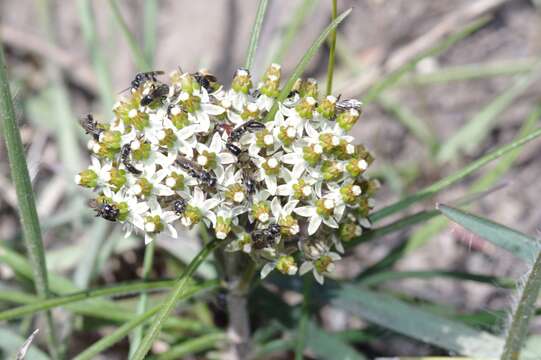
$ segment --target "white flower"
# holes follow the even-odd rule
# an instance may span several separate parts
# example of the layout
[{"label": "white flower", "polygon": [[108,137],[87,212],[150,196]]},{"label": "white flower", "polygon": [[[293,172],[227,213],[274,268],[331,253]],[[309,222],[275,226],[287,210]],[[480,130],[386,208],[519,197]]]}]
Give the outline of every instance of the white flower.
[{"label": "white flower", "polygon": [[321,201],[320,208],[319,210],[322,211],[332,213],[329,215],[322,215],[318,212],[318,206],[312,205],[305,206],[294,209],[295,213],[301,216],[310,218],[308,228],[308,234],[313,235],[317,231],[320,226],[322,222],[326,225],[332,228],[338,228],[338,224],[334,217],[340,214],[339,213],[341,207],[337,207],[336,201],[331,197],[326,197],[319,199],[323,201]]},{"label": "white flower", "polygon": [[[92,165],[88,168],[96,173],[98,177],[98,185],[109,185],[108,183],[111,179],[110,171],[112,170],[112,166],[111,162],[107,161],[103,164],[95,157],[91,157],[91,163]],[[77,184],[79,182],[76,180]]]},{"label": "white flower", "polygon": [[[292,200],[288,202],[282,207],[279,198],[275,197],[271,202],[271,210],[274,218],[278,221],[281,219],[291,215],[291,214],[295,209],[296,205],[300,202],[297,200]],[[295,225],[289,229],[290,235],[295,235],[299,233],[299,226]]]},{"label": "white flower", "polygon": [[[216,214],[212,211],[221,201],[220,199],[214,198],[205,199],[205,195],[204,194],[199,187],[195,187],[193,192],[193,196],[188,202],[189,205],[193,207],[198,209],[203,217],[203,220],[207,226],[209,226],[216,223]],[[188,217],[184,216],[181,218],[181,222],[184,226],[189,227],[193,225],[191,219]]]},{"label": "white flower", "polygon": [[[171,223],[178,219],[178,215],[177,215],[172,211],[163,211],[161,207],[157,201],[149,201],[150,209],[145,215],[145,217],[150,217],[159,216],[161,223],[165,231],[172,237],[176,239],[178,235],[176,230]],[[156,227],[155,223],[151,221],[145,221],[142,229],[145,233],[145,243],[146,245],[155,239],[156,235],[160,232]]]},{"label": "white flower", "polygon": [[323,285],[324,281],[324,276],[329,274],[333,272],[335,266],[334,262],[341,259],[340,255],[334,252],[327,252],[317,259],[312,261],[308,260],[303,262],[299,270],[300,275],[303,275],[312,270],[313,275],[317,282]]}]

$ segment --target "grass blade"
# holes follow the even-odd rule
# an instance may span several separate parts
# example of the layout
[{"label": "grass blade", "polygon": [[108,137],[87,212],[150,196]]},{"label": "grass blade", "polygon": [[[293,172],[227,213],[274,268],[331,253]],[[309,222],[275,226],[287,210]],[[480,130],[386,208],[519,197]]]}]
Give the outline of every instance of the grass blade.
[{"label": "grass blade", "polygon": [[200,252],[190,263],[178,279],[174,288],[169,297],[166,301],[157,317],[153,322],[148,332],[145,336],[141,344],[132,358],[132,360],[143,360],[150,349],[154,341],[157,337],[164,322],[175,306],[178,300],[185,290],[185,285],[197,268],[216,247],[221,243],[218,239],[215,239],[206,244],[204,248]]},{"label": "grass blade", "polygon": [[352,347],[332,333],[325,331],[317,326],[313,321],[309,321],[307,328],[307,347],[315,354],[317,358],[322,359],[349,360],[366,360],[366,358]]},{"label": "grass blade", "polygon": [[458,156],[460,152],[471,152],[484,140],[494,125],[494,122],[498,119],[498,115],[511,105],[515,99],[526,91],[531,83],[540,76],[529,74],[519,78],[511,87],[498,96],[486,106],[453,135],[448,141],[443,144],[437,156],[437,160],[440,162],[450,161]]},{"label": "grass blade", "polygon": [[292,18],[287,27],[286,31],[278,48],[272,59],[273,62],[280,64],[283,62],[285,55],[289,49],[297,33],[305,18],[311,14],[314,7],[318,4],[319,0],[303,0],[303,2],[299,5],[294,13]]},{"label": "grass blade", "polygon": [[[35,204],[33,191],[30,180],[23,146],[16,120],[7,74],[3,49],[0,45],[0,114],[2,121],[2,127],[6,145],[12,180],[15,186],[18,201],[21,224],[24,236],[24,241],[32,267],[34,285],[39,296],[47,299],[50,295],[45,257],[40,226]],[[57,341],[51,314],[47,312],[46,316],[48,329],[47,333],[49,349],[53,358],[57,358]]]},{"label": "grass blade", "polygon": [[131,332],[135,327],[139,326],[148,320],[153,316],[161,309],[162,305],[157,305],[143,314],[139,315],[121,326],[109,335],[96,342],[74,358],[73,360],[89,360],[93,359],[102,352],[121,340]]},{"label": "grass blade", "polygon": [[535,258],[541,247],[536,240],[517,231],[502,225],[455,208],[441,204],[437,207],[448,218],[480,237],[510,252],[514,255],[531,264],[535,261]]},{"label": "grass blade", "polygon": [[541,135],[541,127],[507,145],[502,146],[480,158],[474,161],[465,167],[453,174],[448,176],[425,188],[412,195],[405,198],[391,205],[385,207],[373,213],[370,218],[374,223],[386,217],[402,210],[413,204],[428,198],[434,195],[458,181],[471,174],[483,166],[492,161],[521,146],[535,139]]},{"label": "grass blade", "polygon": [[501,360],[518,360],[528,334],[528,326],[531,319],[535,313],[535,305],[538,298],[541,287],[541,252],[538,252],[537,257],[528,275],[520,294],[519,301],[513,313],[511,321],[506,338],[503,352],[501,356]]},{"label": "grass blade", "polygon": [[174,360],[178,359],[183,358],[188,355],[218,347],[219,343],[225,341],[227,337],[225,333],[220,332],[218,333],[213,333],[205,335],[188,340],[185,341],[180,344],[174,346],[166,352],[158,356],[156,360]]},{"label": "grass blade", "polygon": [[459,354],[475,357],[496,357],[503,345],[503,340],[485,332],[476,330],[459,322],[453,321],[407,304],[391,296],[348,285],[330,289],[326,288],[325,293],[331,305],[341,308],[351,313],[378,325],[419,340]]},{"label": "grass blade", "polygon": [[122,33],[126,40],[134,57],[134,60],[138,69],[141,71],[150,71],[150,66],[142,51],[140,46],[136,40],[134,36],[129,29],[121,13],[116,0],[109,0],[109,4],[115,20],[120,28]]},{"label": "grass blade", "polygon": [[[329,52],[329,56],[327,72],[326,95],[330,95],[332,93],[334,69],[335,58],[336,40],[337,33],[336,28],[332,30],[329,41],[330,45]],[[332,4],[332,11],[331,20],[334,21],[337,15],[337,0],[331,0]]]},{"label": "grass blade", "polygon": [[251,71],[254,61],[261,31],[264,19],[268,4],[268,0],[259,0],[258,8],[257,10],[255,19],[252,28],[249,44],[247,51],[245,63],[245,68]]},{"label": "grass blade", "polygon": [[384,91],[395,84],[406,74],[415,68],[416,65],[422,60],[427,57],[434,56],[441,54],[451,46],[461,40],[465,38],[479,29],[489,21],[489,17],[482,17],[456,33],[449,36],[436,45],[432,48],[419,54],[410,61],[384,77],[379,81],[370,87],[362,100],[366,104],[371,102],[378,98]]},{"label": "grass blade", "polygon": [[[277,99],[278,102],[282,102],[289,94],[296,80],[301,76],[309,62],[315,55],[317,51],[330,34],[350,13],[353,10],[350,8],[344,12],[333,21],[327,27],[314,42],[296,66],[293,73],[284,86]],[[267,115],[265,119],[266,122],[270,121],[274,116],[277,110],[276,102]]]},{"label": "grass blade", "polygon": [[155,55],[156,46],[157,38],[157,22],[156,22],[158,15],[158,0],[145,0],[143,6],[143,51],[144,55],[148,62],[149,66],[153,66]]},{"label": "grass blade", "polygon": [[[5,359],[17,359],[16,355],[25,342],[25,339],[6,328],[0,326],[0,345],[1,353],[6,356]],[[31,360],[49,360],[50,358],[43,352],[36,347],[32,345],[28,350],[26,354],[26,359]]]}]

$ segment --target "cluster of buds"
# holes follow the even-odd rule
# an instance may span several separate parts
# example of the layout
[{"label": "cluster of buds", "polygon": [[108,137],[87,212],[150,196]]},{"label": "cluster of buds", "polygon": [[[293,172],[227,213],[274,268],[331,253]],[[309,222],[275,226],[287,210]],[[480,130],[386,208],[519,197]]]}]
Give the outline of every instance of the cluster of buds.
[{"label": "cluster of buds", "polygon": [[169,81],[161,81],[166,76],[160,71],[137,74],[131,85],[129,95],[114,106],[114,118],[108,123],[98,123],[90,115],[82,121],[83,128],[92,136],[88,146],[92,154],[91,165],[75,177],[80,186],[92,189],[97,195],[93,203],[98,216],[123,224],[128,235],[133,231],[143,233],[147,244],[161,234],[177,237],[177,228],[204,224],[217,238],[227,240],[226,250],[247,252],[261,267],[262,278],[274,269],[289,275],[311,271],[321,284],[344,250],[343,244],[360,235],[369,226],[368,215],[373,206],[372,196],[378,186],[377,182],[366,177],[365,172],[373,161],[372,155],[348,134],[361,115],[361,103],[355,100],[340,100],[333,96],[319,97],[317,81],[299,79],[285,100],[279,102],[281,69],[279,65],[272,64],[255,87],[248,70],[237,69],[229,91],[219,84],[214,76],[203,72],[187,73],[177,70],[170,74]]}]

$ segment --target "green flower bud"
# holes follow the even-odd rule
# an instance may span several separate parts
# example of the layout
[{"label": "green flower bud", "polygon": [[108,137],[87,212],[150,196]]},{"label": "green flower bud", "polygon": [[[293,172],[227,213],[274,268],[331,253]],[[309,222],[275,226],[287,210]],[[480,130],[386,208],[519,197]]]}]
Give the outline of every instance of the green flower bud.
[{"label": "green flower bud", "polygon": [[305,97],[303,97],[296,106],[295,109],[299,115],[300,116],[304,119],[312,119],[313,117],[313,112],[315,108],[317,102],[316,101],[313,97],[309,96]]},{"label": "green flower bud", "polygon": [[233,184],[228,186],[226,191],[225,192],[225,197],[228,201],[239,204],[243,202],[246,199],[245,188],[242,184],[238,183]]},{"label": "green flower bud", "polygon": [[348,242],[362,235],[362,228],[358,224],[351,222],[344,222],[346,223],[341,223],[339,229],[339,236],[342,241]]},{"label": "green flower bud", "polygon": [[361,183],[360,185],[362,189],[363,194],[364,194],[369,197],[373,196],[380,187],[380,182],[376,179],[369,179],[371,180],[366,180]]},{"label": "green flower bud", "polygon": [[182,110],[179,106],[175,106],[171,108],[170,113],[170,119],[173,124],[177,129],[181,129],[185,127],[190,124],[190,121],[189,121],[187,112],[183,111]]},{"label": "green flower bud", "polygon": [[121,222],[126,221],[128,217],[129,211],[128,204],[125,202],[121,202],[117,204],[117,207],[119,211],[118,220]]},{"label": "green flower bud", "polygon": [[304,82],[303,87],[301,90],[301,96],[306,97],[311,97],[318,100],[319,96],[318,85],[317,80],[313,79],[314,78],[309,78]]},{"label": "green flower bud", "polygon": [[291,215],[287,215],[279,219],[278,223],[280,226],[281,231],[281,235],[285,237],[290,237],[298,234],[300,230],[299,223],[298,225],[298,220],[296,219]]},{"label": "green flower bud", "polygon": [[298,268],[294,259],[292,256],[286,255],[288,256],[281,256],[278,260],[276,265],[276,269],[282,273],[285,274],[289,275],[293,275],[297,273]]},{"label": "green flower bud", "polygon": [[185,211],[183,216],[181,219],[181,221],[184,226],[191,227],[196,224],[197,224],[201,221],[202,217],[201,211],[198,208],[188,204]]},{"label": "green flower bud", "polygon": [[373,200],[367,196],[363,196],[359,199],[358,206],[356,209],[358,216],[364,218],[368,217],[370,211],[373,209],[374,205]]},{"label": "green flower bud", "polygon": [[262,164],[262,167],[267,175],[278,175],[280,171],[280,165],[279,161],[275,158],[272,157],[268,159]]},{"label": "green flower bud", "polygon": [[316,166],[319,162],[321,158],[321,154],[323,153],[323,147],[319,144],[311,144],[313,145],[305,146],[303,149],[303,159],[311,166]]},{"label": "green flower bud", "polygon": [[146,142],[141,143],[139,140],[134,140],[130,145],[132,151],[131,152],[132,156],[134,160],[139,161],[148,159],[151,153],[151,147],[150,143]]},{"label": "green flower bud", "polygon": [[314,267],[318,273],[322,274],[325,273],[329,273],[333,271],[335,267],[335,266],[331,257],[326,255],[325,255],[314,261]]},{"label": "green flower bud", "polygon": [[325,118],[330,120],[334,119],[336,108],[336,104],[337,100],[335,96],[329,95],[318,104],[316,111],[321,114]]},{"label": "green flower bud", "polygon": [[323,152],[326,154],[331,154],[338,145],[340,145],[340,138],[335,135],[331,133],[321,133],[319,137],[321,147],[323,148]]},{"label": "green flower bud", "polygon": [[191,74],[187,73],[183,73],[179,78],[180,82],[180,86],[183,91],[191,95],[193,93],[194,89],[199,89],[200,87],[196,80],[195,79]]},{"label": "green flower bud", "polygon": [[108,183],[113,186],[113,189],[115,192],[119,190],[126,182],[126,171],[122,169],[120,169],[113,167],[110,172],[110,181],[109,179]]},{"label": "green flower bud", "polygon": [[352,158],[355,154],[355,145],[352,144],[343,139],[341,139],[339,145],[334,149],[334,153],[336,157],[340,160],[348,160]]},{"label": "green flower bud", "polygon": [[261,148],[266,148],[272,146],[274,143],[274,137],[272,133],[268,130],[267,129],[263,129],[263,130],[257,132],[256,135],[256,145]]},{"label": "green flower bud", "polygon": [[368,164],[366,160],[362,159],[352,158],[354,159],[349,160],[347,164],[346,165],[346,171],[353,177],[357,177],[363,173],[368,168]]},{"label": "green flower bud", "polygon": [[78,185],[89,188],[93,188],[92,189],[96,187],[98,182],[98,176],[93,170],[89,169],[88,169],[81,172],[75,177],[75,181]]},{"label": "green flower bud", "polygon": [[140,197],[146,197],[150,195],[152,191],[153,187],[153,185],[146,179],[142,177],[137,180],[137,181],[133,189],[135,194]]},{"label": "green flower bud", "polygon": [[176,172],[172,172],[165,180],[165,185],[172,189],[176,191],[183,190],[185,186],[185,180],[184,175],[180,174]]},{"label": "green flower bud", "polygon": [[347,204],[351,205],[355,204],[358,200],[362,192],[362,190],[360,186],[355,184],[348,184],[340,188],[340,193],[344,202]]},{"label": "green flower bud", "polygon": [[247,70],[243,69],[238,69],[233,79],[232,84],[231,86],[233,90],[239,93],[249,94],[250,90],[253,86],[250,74]]},{"label": "green flower bud", "polygon": [[219,216],[218,215],[215,229],[216,237],[219,239],[225,239],[230,232],[231,230],[231,218],[225,218],[221,216]]},{"label": "green flower bud", "polygon": [[258,118],[260,114],[260,112],[256,104],[254,103],[250,103],[245,106],[243,111],[240,116],[244,120],[249,120]]},{"label": "green flower bud", "polygon": [[168,128],[159,131],[157,135],[157,136],[159,140],[159,144],[164,147],[171,148],[175,145],[176,140],[176,136],[172,129]]},{"label": "green flower bud", "polygon": [[180,102],[181,100],[182,107],[186,112],[190,113],[194,113],[200,109],[200,104],[201,100],[200,97],[188,94],[189,93],[182,93],[180,97]]},{"label": "green flower bud", "polygon": [[161,220],[159,215],[156,215],[152,216],[146,216],[144,219],[144,228],[147,233],[152,233],[154,234],[159,233],[164,230],[164,226]]},{"label": "green flower bud", "polygon": [[335,161],[329,160],[325,160],[322,165],[321,169],[323,174],[323,177],[325,181],[335,181],[339,180],[342,176],[343,172],[343,168],[340,163]]},{"label": "green flower bud", "polygon": [[281,126],[279,130],[278,138],[281,140],[284,145],[289,146],[295,141],[297,133],[296,134],[296,129],[292,126]]},{"label": "green flower bud", "polygon": [[119,151],[121,146],[121,136],[122,134],[118,131],[113,131],[107,130],[109,131],[104,131],[100,136],[100,145],[109,151],[115,153]]},{"label": "green flower bud", "polygon": [[332,215],[334,211],[335,205],[335,201],[329,198],[321,198],[316,201],[316,212],[321,216],[326,218]]},{"label": "green flower bud", "polygon": [[255,203],[252,206],[252,216],[260,222],[265,223],[269,221],[271,212],[269,204],[267,201],[263,201]]},{"label": "green flower bud", "polygon": [[259,87],[261,93],[265,95],[270,97],[275,98],[279,95],[280,89],[279,89],[281,73],[281,69],[280,65],[276,64],[271,64],[270,66],[264,74],[261,80]]},{"label": "green flower bud", "polygon": [[311,197],[313,193],[313,190],[311,185],[307,183],[304,179],[299,179],[299,181],[295,184],[293,184],[293,197],[298,200],[305,200]]},{"label": "green flower bud", "polygon": [[355,109],[350,109],[350,110],[340,113],[337,118],[337,122],[341,128],[345,130],[345,131],[349,131],[355,124],[359,118],[360,117],[360,113]]}]

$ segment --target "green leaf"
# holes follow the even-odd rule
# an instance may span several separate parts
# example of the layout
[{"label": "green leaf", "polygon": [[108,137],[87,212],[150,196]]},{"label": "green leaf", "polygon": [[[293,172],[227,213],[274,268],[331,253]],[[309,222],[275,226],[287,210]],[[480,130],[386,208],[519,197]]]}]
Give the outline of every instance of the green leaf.
[{"label": "green leaf", "polygon": [[492,161],[521,146],[535,139],[541,135],[541,128],[536,129],[527,135],[516,140],[509,144],[502,146],[478,159],[474,161],[462,169],[411,195],[391,205],[385,207],[373,213],[370,217],[371,221],[375,223],[380,220],[395,213],[407,208],[413,204],[429,198],[437,193],[476,171],[483,166]]},{"label": "green leaf", "polygon": [[[334,71],[335,57],[336,41],[337,33],[336,28],[332,30],[329,41],[329,56],[327,74],[326,95],[331,95],[332,91],[333,83]],[[331,0],[332,6],[332,10],[331,19],[334,21],[337,15],[337,0]]]},{"label": "green leaf", "polygon": [[392,330],[402,334],[456,353],[476,357],[495,357],[502,350],[503,340],[486,332],[477,330],[458,322],[441,317],[407,304],[388,295],[378,293],[359,287],[348,285],[331,288],[327,285],[324,292],[330,304],[378,325]]},{"label": "green leaf", "polygon": [[162,307],[161,311],[151,325],[141,344],[135,353],[132,360],[143,360],[150,349],[154,341],[158,336],[165,321],[175,306],[178,300],[182,295],[184,293],[186,284],[197,268],[211,252],[221,244],[221,240],[215,239],[206,244],[206,245],[192,261],[179,277],[172,292]]},{"label": "green leaf", "polygon": [[526,91],[531,83],[539,77],[539,71],[538,73],[525,75],[516,80],[513,86],[512,86],[502,93],[480,111],[451,137],[448,141],[443,144],[437,156],[438,162],[443,162],[451,160],[457,157],[460,152],[471,152],[482,143],[493,127],[495,122],[498,118],[498,115],[511,105],[515,99]]},{"label": "green leaf", "polygon": [[205,335],[187,340],[179,344],[172,346],[168,351],[164,353],[159,355],[156,360],[173,360],[182,358],[188,355],[211,349],[220,347],[220,343],[224,342],[227,338],[226,334],[222,332],[218,332]]},{"label": "green leaf", "polygon": [[366,360],[365,356],[358,352],[352,347],[332,333],[325,331],[317,326],[313,321],[309,321],[307,329],[306,344],[309,349],[315,354],[318,359],[352,360]]},{"label": "green leaf", "polygon": [[510,252],[514,255],[531,264],[535,261],[537,255],[541,247],[534,239],[524,234],[510,228],[461,210],[443,205],[437,206],[441,212],[451,220],[462,226],[476,235]]},{"label": "green leaf", "polygon": [[[17,354],[25,342],[26,339],[17,334],[16,334],[9,329],[5,327],[0,327],[0,348],[5,355],[9,355],[4,358],[7,359],[16,359]],[[25,359],[30,360],[49,360],[50,358],[44,353],[35,346],[31,346],[26,353]]]},{"label": "green leaf", "polygon": [[[528,327],[531,319],[535,313],[535,307],[541,287],[541,252],[539,252],[537,258],[528,275],[524,286],[520,292],[520,297],[516,307],[512,315],[511,322],[507,334],[503,352],[500,360],[514,360],[518,359],[527,338],[528,332]],[[526,354],[522,358],[528,357],[534,359],[533,355]],[[539,353],[537,353],[536,357],[539,357]]]},{"label": "green leaf", "polygon": [[[315,55],[320,47],[330,34],[350,13],[353,10],[350,8],[344,12],[333,21],[327,27],[316,40],[301,59],[295,68],[291,76],[282,89],[277,99],[278,102],[282,102],[289,94],[296,80],[301,76],[309,62]],[[267,122],[274,118],[274,116],[277,110],[277,105],[275,103],[265,118],[265,122]]]},{"label": "green leaf", "polygon": [[[37,214],[33,191],[29,175],[23,146],[17,123],[8,80],[3,49],[0,44],[0,112],[3,134],[5,139],[12,180],[15,186],[19,208],[20,219],[23,232],[25,245],[32,267],[32,276],[37,293],[42,299],[50,296],[45,256],[39,220]],[[49,349],[55,359],[56,357],[57,342],[51,313],[46,313],[48,341]]]},{"label": "green leaf", "polygon": [[268,4],[268,0],[259,0],[258,8],[252,29],[248,48],[246,56],[245,68],[251,71],[254,61],[259,40],[260,34],[265,16]]}]

